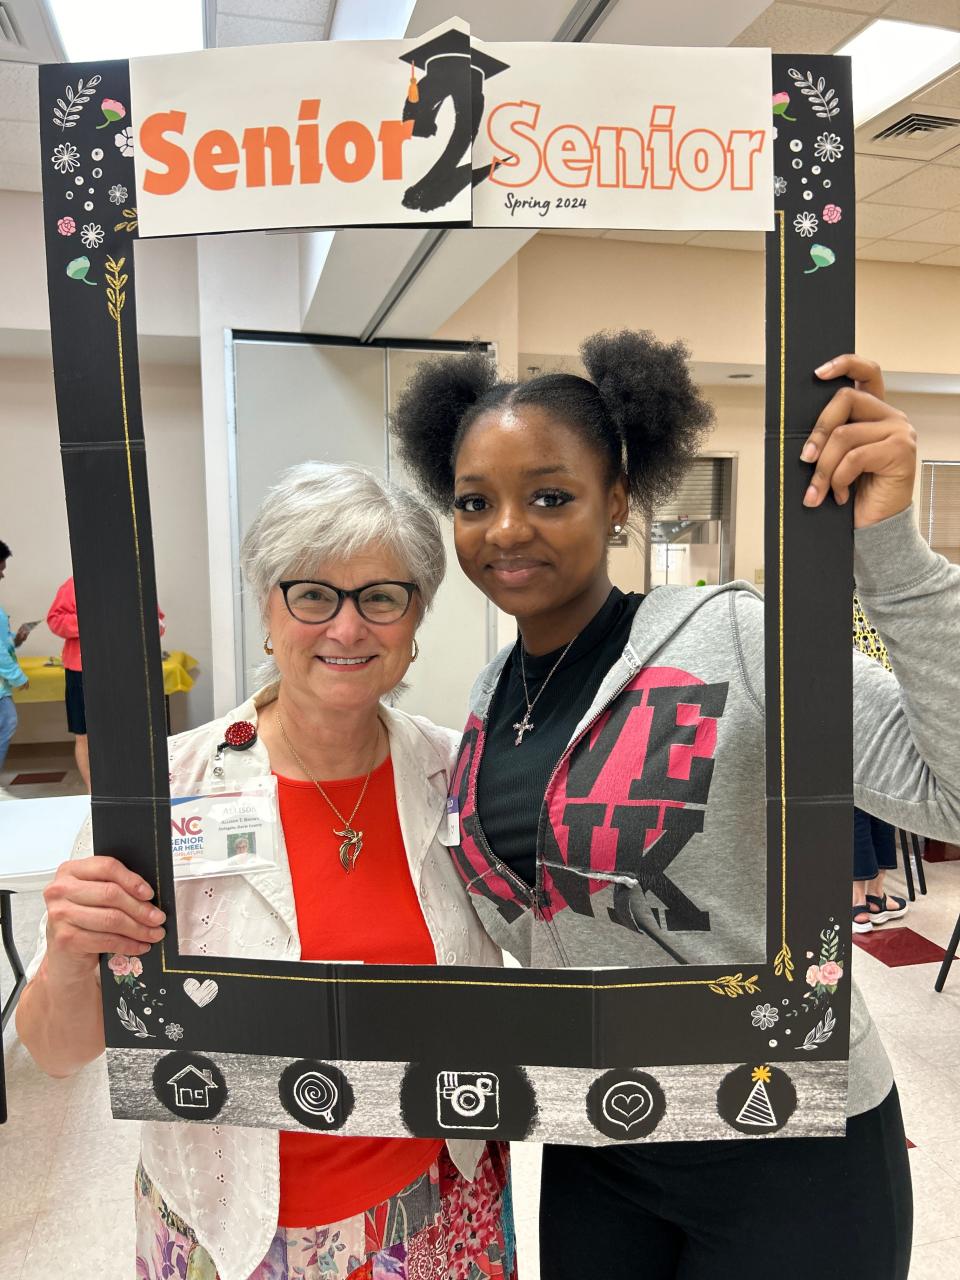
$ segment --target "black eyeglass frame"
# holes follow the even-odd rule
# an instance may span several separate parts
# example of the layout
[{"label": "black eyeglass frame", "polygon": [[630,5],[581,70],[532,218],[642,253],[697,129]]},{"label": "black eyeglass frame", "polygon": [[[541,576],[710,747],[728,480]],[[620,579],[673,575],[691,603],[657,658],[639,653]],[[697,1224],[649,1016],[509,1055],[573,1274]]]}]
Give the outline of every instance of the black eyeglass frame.
[{"label": "black eyeglass frame", "polygon": [[[419,592],[418,583],[396,580],[375,580],[354,589],[343,589],[323,580],[295,579],[278,581],[277,585],[281,590],[287,610],[295,620],[306,625],[325,625],[333,620],[340,612],[346,599],[351,599],[360,617],[372,625],[392,625],[406,616],[415,594]],[[320,621],[308,621],[295,614],[288,599],[288,592],[293,586],[305,584],[324,587],[336,593],[339,598],[336,607],[330,616]],[[378,586],[401,586],[408,591],[407,603],[401,614],[389,622],[368,617],[361,606],[360,595],[371,588]]]}]

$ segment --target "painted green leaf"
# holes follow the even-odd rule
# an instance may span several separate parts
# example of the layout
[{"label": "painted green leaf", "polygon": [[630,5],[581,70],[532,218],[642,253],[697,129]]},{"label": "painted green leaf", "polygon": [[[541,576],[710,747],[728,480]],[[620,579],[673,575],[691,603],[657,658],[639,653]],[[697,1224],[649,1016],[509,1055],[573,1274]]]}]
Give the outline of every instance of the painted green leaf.
[{"label": "painted green leaf", "polygon": [[826,267],[834,264],[836,260],[834,252],[826,246],[818,244],[814,244],[810,250],[810,255],[815,264],[812,268],[806,270],[803,274],[810,274],[815,272],[822,267]]},{"label": "painted green leaf", "polygon": [[96,283],[86,279],[92,264],[87,256],[82,256],[71,260],[66,267],[66,274],[72,279],[78,280],[84,283],[95,287]]}]

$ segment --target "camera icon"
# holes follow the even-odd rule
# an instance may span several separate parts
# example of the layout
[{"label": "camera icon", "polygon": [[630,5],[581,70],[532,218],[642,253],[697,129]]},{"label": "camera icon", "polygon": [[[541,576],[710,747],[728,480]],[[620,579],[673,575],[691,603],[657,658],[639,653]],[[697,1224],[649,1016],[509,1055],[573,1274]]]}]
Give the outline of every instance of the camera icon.
[{"label": "camera icon", "polygon": [[499,1080],[495,1074],[488,1072],[466,1072],[444,1071],[437,1074],[437,1119],[440,1127],[454,1129],[495,1129],[499,1123]]}]

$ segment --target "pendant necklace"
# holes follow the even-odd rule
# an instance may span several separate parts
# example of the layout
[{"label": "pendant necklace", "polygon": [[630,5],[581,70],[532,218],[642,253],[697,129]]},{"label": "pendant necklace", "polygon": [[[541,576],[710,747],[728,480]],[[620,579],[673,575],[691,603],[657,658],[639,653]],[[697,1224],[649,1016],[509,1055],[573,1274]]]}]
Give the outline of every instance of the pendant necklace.
[{"label": "pendant necklace", "polygon": [[551,678],[578,637],[578,632],[565,647],[544,680],[532,701],[529,696],[525,671],[522,637],[519,641],[521,674],[526,705],[526,709],[521,721],[511,726],[518,732],[514,743],[515,747],[520,746],[526,733],[533,731],[535,727],[530,717],[534,706],[539,699]]},{"label": "pendant necklace", "polygon": [[353,827],[354,820],[365,795],[375,763],[379,741],[380,718],[371,766],[364,780],[359,797],[348,819],[343,816],[327,794],[320,782],[309,771],[290,741],[284,728],[278,709],[277,716],[277,723],[284,742],[304,774],[315,786],[342,825],[341,831],[334,828],[333,833],[342,840],[339,850],[339,858],[345,872],[349,874],[354,868],[362,849],[364,832]]}]

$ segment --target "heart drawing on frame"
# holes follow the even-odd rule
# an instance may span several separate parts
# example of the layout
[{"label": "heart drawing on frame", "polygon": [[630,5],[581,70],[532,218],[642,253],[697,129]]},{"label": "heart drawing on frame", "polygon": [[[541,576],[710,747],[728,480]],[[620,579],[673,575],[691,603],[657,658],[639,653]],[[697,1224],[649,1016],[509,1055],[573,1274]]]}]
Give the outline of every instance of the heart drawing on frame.
[{"label": "heart drawing on frame", "polygon": [[183,984],[184,993],[198,1006],[203,1007],[213,1001],[218,993],[218,985],[213,979],[208,979],[201,983],[195,978],[187,978]]}]

